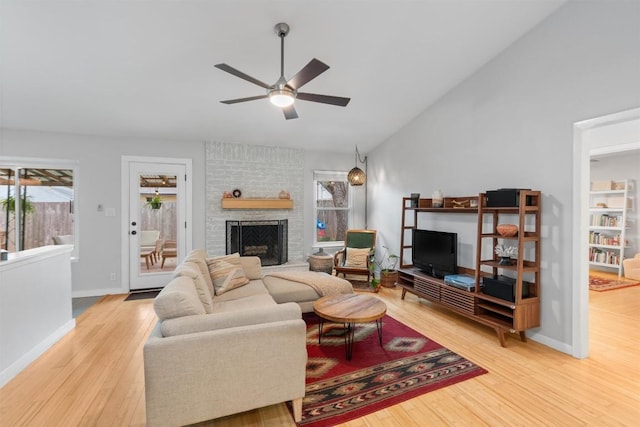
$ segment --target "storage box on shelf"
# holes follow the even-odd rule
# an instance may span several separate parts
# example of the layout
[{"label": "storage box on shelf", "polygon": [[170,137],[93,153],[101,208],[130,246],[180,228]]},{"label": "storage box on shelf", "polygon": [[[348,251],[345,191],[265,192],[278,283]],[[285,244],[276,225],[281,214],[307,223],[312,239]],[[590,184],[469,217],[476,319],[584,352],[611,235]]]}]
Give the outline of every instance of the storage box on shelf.
[{"label": "storage box on shelf", "polygon": [[628,215],[633,204],[630,192],[634,184],[632,180],[623,180],[619,181],[594,181],[591,185],[589,212],[590,212],[589,235],[589,260],[590,266],[617,270],[618,276],[622,275],[623,261],[625,257],[625,250],[628,246],[626,237],[629,226]]},{"label": "storage box on shelf", "polygon": [[[488,207],[484,192],[477,197],[445,198],[445,206],[441,208],[431,208],[431,199],[421,199],[417,208],[411,207],[410,198],[403,198],[401,253],[401,265],[397,285],[402,288],[402,299],[409,292],[495,329],[501,345],[506,346],[506,334],[517,332],[522,340],[526,341],[526,330],[540,326],[540,241],[541,196],[540,191],[519,190],[517,207]],[[441,279],[431,277],[404,261],[411,251],[410,230],[418,226],[418,214],[436,212],[476,214],[478,221],[475,270],[462,267],[458,268],[460,274],[467,274],[475,277],[475,288],[469,291],[447,284]],[[503,265],[493,249],[498,243],[517,245],[519,256],[512,265]],[[516,218],[519,232],[515,236],[505,237],[498,233],[497,227],[503,218]],[[457,208],[447,207],[447,200],[474,200],[477,206]],[[479,285],[484,277],[494,278],[492,296]],[[510,280],[500,280],[502,276],[509,276]],[[413,224],[409,218],[413,212]],[[491,257],[487,252],[491,249]]]}]

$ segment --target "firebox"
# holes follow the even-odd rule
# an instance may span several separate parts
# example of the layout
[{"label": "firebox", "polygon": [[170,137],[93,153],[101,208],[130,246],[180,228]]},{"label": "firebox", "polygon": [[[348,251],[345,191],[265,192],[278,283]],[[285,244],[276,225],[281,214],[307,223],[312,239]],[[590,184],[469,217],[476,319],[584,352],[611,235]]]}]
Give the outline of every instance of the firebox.
[{"label": "firebox", "polygon": [[231,254],[237,252],[242,256],[258,256],[261,260],[262,266],[280,265],[288,262],[288,220],[282,220],[231,221],[226,221],[226,253]]}]

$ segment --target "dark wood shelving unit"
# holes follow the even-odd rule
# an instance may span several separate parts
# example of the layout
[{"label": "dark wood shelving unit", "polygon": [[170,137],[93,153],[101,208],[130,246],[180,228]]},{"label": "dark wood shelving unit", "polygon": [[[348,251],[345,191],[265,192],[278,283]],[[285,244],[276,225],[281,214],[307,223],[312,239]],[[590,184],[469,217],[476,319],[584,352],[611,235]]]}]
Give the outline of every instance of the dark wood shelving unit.
[{"label": "dark wood shelving unit", "polygon": [[[526,341],[526,330],[540,326],[540,239],[541,195],[540,191],[521,190],[518,201],[518,207],[487,207],[485,193],[470,197],[444,198],[444,207],[434,208],[430,199],[420,199],[416,208],[411,206],[412,198],[403,198],[400,267],[397,284],[402,288],[402,299],[409,292],[495,329],[500,343],[504,348],[508,333],[517,333],[522,341]],[[443,280],[429,276],[405,261],[412,248],[410,235],[412,229],[417,228],[419,214],[425,213],[466,214],[477,214],[478,222],[475,270],[459,267],[458,274],[467,274],[475,277],[475,290],[468,291],[446,284]],[[482,282],[484,277],[496,278],[504,274],[514,279],[515,301],[506,300],[483,292]],[[498,243],[518,245],[518,258],[510,265],[502,265],[493,250]],[[503,237],[497,231],[497,226],[506,214],[516,218],[519,232],[514,237]],[[454,200],[458,202],[475,200],[477,207],[451,207]],[[525,286],[528,296],[522,297]]]}]

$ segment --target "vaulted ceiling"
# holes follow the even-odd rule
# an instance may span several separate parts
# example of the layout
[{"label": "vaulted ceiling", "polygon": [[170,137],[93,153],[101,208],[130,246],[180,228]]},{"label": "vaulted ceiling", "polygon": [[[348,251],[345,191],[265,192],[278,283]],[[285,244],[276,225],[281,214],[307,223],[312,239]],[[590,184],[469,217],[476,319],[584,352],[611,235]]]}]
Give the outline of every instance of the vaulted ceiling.
[{"label": "vaulted ceiling", "polygon": [[[339,1],[335,0],[87,1],[36,1],[2,0],[0,7],[0,126],[7,128],[138,138],[219,141],[352,152],[356,143],[364,153],[376,146],[561,6],[565,0],[403,0]],[[215,64],[226,63],[268,84],[276,83],[280,70],[280,43],[272,28],[279,22],[287,22],[292,30],[285,40],[285,77],[290,78],[314,57],[332,67],[304,87],[304,91],[352,98],[346,108],[296,100],[298,119],[285,121],[282,112],[265,99],[233,105],[220,104],[220,100],[264,94],[264,89],[214,68]]]}]

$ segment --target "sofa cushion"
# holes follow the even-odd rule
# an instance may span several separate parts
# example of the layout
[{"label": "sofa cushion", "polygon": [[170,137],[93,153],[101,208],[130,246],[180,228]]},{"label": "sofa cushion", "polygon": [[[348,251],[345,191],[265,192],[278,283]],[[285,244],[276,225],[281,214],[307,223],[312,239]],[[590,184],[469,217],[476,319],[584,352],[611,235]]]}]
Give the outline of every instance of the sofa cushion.
[{"label": "sofa cushion", "polygon": [[258,295],[254,295],[232,300],[220,301],[218,299],[214,299],[213,308],[214,313],[233,312],[241,310],[247,310],[262,307],[273,306],[277,304],[269,294],[260,294]]},{"label": "sofa cushion", "polygon": [[187,256],[184,261],[192,262],[196,264],[200,270],[206,283],[209,287],[211,295],[214,295],[214,290],[212,281],[209,275],[209,271],[208,266],[206,260],[207,254],[204,249],[197,249],[191,251]]},{"label": "sofa cushion", "polygon": [[235,265],[227,261],[218,259],[208,263],[209,271],[210,275],[216,295],[221,295],[230,290],[245,285],[249,283],[249,279],[245,276],[244,271],[241,266]]},{"label": "sofa cushion", "polygon": [[255,307],[245,310],[223,312],[212,315],[191,316],[172,319],[169,319],[161,323],[161,330],[163,337],[202,332],[228,328],[282,321],[287,320],[295,320],[301,318],[301,309],[297,304],[293,303]]},{"label": "sofa cushion", "polygon": [[263,279],[264,284],[270,294],[277,303],[296,302],[314,301],[321,296],[310,286],[297,282],[270,275],[266,275]]},{"label": "sofa cushion", "polygon": [[214,302],[227,301],[243,298],[250,296],[257,295],[270,295],[262,280],[252,280],[247,284],[242,286],[231,290],[221,295],[216,295],[213,299]]},{"label": "sofa cushion", "polygon": [[[193,281],[200,300],[207,313],[212,313],[212,305],[213,289],[209,287],[200,271],[200,269],[196,263],[187,261],[185,261],[175,269],[173,277],[179,277],[183,276],[191,278]],[[205,277],[209,277],[208,273]]]},{"label": "sofa cushion", "polygon": [[178,317],[205,314],[206,312],[197,293],[193,280],[188,277],[183,276],[175,278],[168,284],[164,288],[156,297],[154,301],[154,309],[157,316],[161,321]]},{"label": "sofa cushion", "polygon": [[261,261],[259,257],[255,256],[244,256],[239,258],[240,265],[241,265],[246,275],[249,280],[256,280],[262,278]]},{"label": "sofa cushion", "polygon": [[368,260],[371,249],[369,248],[346,248],[346,257],[344,265],[346,267],[367,268],[368,264]]}]

